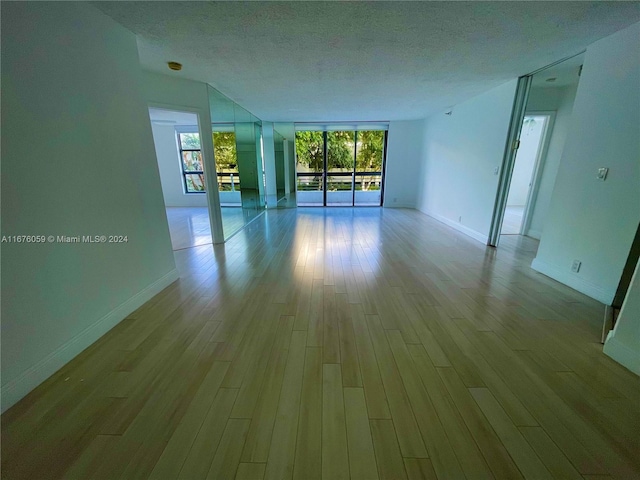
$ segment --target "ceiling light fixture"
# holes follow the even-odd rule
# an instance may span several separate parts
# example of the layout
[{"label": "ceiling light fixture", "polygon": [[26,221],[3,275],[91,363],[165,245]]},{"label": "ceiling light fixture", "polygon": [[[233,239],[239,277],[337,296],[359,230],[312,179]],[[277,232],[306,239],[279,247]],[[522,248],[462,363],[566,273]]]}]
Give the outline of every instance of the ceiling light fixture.
[{"label": "ceiling light fixture", "polygon": [[182,68],[182,64],[181,64],[177,62],[176,62],[171,61],[167,62],[168,66],[171,70],[178,71],[180,71]]},{"label": "ceiling light fixture", "polygon": [[558,79],[555,77],[551,77],[547,79],[546,78],[546,82],[554,82]]}]

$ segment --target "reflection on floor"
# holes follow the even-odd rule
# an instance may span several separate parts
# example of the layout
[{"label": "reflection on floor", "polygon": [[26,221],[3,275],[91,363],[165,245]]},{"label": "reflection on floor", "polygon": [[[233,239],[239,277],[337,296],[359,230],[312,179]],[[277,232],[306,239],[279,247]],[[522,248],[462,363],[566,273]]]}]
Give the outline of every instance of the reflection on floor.
[{"label": "reflection on floor", "polygon": [[[166,207],[173,251],[212,243],[211,232],[207,207]],[[255,209],[245,209],[239,207],[222,207],[222,220],[225,239],[229,238],[259,214]]]},{"label": "reflection on floor", "polygon": [[292,193],[287,196],[281,197],[279,197],[277,205],[277,208],[296,208],[297,204],[296,201],[296,197],[295,193]]},{"label": "reflection on floor", "polygon": [[173,251],[212,243],[208,211],[208,207],[167,207],[166,209]]},{"label": "reflection on floor", "polygon": [[248,216],[246,210],[244,212],[241,206],[235,207],[221,207],[223,228],[224,236],[225,240],[229,238],[244,226],[255,215],[251,215],[251,218],[247,218]]},{"label": "reflection on floor", "polygon": [[501,233],[501,234],[506,235],[519,235],[521,228],[524,210],[524,206],[507,206],[505,212]]},{"label": "reflection on floor", "polygon": [[523,236],[509,236],[494,250],[414,210],[369,208],[270,209],[223,245],[195,247],[174,252],[181,278],[137,310],[2,416],[2,477],[10,479],[258,478],[320,480],[348,479],[467,478],[526,479],[640,478],[640,385],[639,378],[603,354],[600,339],[603,305],[529,268],[539,242]]}]

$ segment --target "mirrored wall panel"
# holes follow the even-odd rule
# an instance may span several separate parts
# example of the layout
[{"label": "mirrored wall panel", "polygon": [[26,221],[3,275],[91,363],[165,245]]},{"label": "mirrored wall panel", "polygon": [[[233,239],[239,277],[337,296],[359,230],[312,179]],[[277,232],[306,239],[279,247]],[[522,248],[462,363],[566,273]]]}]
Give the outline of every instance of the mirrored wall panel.
[{"label": "mirrored wall panel", "polygon": [[274,147],[276,166],[276,171],[277,193],[278,199],[277,208],[291,208],[296,207],[296,186],[295,182],[296,178],[295,153],[294,140],[295,142],[295,132],[293,123],[276,123],[274,126]]},{"label": "mirrored wall panel", "polygon": [[264,182],[262,152],[261,120],[209,85],[208,90],[211,115],[213,140],[224,233],[226,240],[264,210]]}]

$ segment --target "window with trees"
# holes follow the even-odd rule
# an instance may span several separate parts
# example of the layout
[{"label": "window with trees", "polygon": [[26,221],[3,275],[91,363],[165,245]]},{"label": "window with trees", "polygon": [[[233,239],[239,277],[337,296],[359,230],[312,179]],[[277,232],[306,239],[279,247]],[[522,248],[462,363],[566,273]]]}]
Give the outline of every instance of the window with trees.
[{"label": "window with trees", "polygon": [[200,140],[198,133],[178,133],[178,141],[183,179],[185,193],[205,193],[205,188],[204,171]]},{"label": "window with trees", "polygon": [[240,183],[237,157],[236,138],[235,131],[230,131],[214,131],[213,136],[214,152],[216,164],[216,171],[218,179],[218,185],[219,191],[240,191]]},{"label": "window with trees", "polygon": [[[362,130],[316,131],[296,131],[295,141],[296,151],[297,191],[303,193],[302,198],[309,198],[308,202],[299,200],[299,204],[316,205],[380,205],[382,201],[381,191],[382,187],[383,164],[386,132],[382,130]],[[313,197],[311,192],[323,192],[321,198],[315,193]]]}]

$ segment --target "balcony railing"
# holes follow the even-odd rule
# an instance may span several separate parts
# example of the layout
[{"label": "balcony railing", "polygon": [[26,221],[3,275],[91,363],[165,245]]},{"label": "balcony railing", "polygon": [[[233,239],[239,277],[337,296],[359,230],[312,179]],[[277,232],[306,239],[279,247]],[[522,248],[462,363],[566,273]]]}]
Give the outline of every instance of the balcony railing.
[{"label": "balcony railing", "polygon": [[217,172],[218,184],[218,190],[222,192],[224,191],[231,192],[240,191],[240,179],[238,173]]},{"label": "balcony railing", "polygon": [[[365,172],[331,172],[327,172],[327,191],[348,191],[353,189],[357,191],[371,191],[380,190],[381,186],[382,176],[382,172]],[[302,172],[297,172],[297,187],[298,191],[322,191],[323,187],[323,172],[314,173]]]}]

